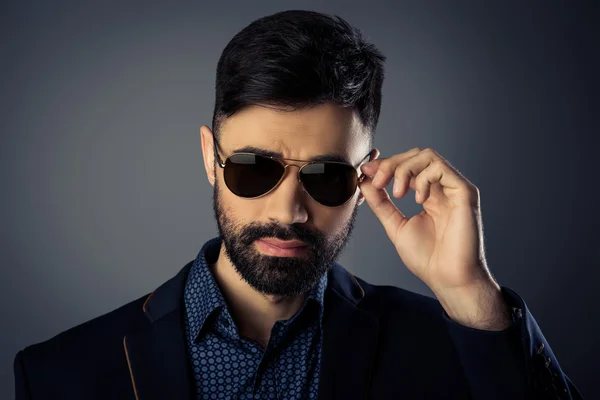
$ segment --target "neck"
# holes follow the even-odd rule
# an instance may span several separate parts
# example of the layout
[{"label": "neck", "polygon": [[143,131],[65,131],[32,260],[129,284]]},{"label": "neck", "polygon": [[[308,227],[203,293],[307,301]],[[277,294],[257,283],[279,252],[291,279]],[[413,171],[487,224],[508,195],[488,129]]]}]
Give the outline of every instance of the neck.
[{"label": "neck", "polygon": [[232,317],[238,328],[240,335],[251,339],[263,346],[267,346],[272,328],[277,320],[287,320],[298,311],[306,298],[307,294],[289,298],[283,298],[279,296],[265,295],[257,291],[246,282],[241,277],[226,255],[222,243],[217,262],[211,266],[211,271],[226,301]]}]

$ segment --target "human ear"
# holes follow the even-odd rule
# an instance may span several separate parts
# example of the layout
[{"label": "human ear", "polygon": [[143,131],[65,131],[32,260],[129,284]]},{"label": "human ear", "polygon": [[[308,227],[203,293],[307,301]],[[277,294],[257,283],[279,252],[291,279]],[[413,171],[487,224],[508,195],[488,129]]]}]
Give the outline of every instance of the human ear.
[{"label": "human ear", "polygon": [[203,124],[200,128],[200,135],[203,158],[206,172],[209,183],[214,187],[215,179],[215,164],[214,141],[214,137],[213,133],[209,127]]},{"label": "human ear", "polygon": [[[374,148],[371,152],[370,154],[369,161],[372,161],[376,159],[380,156],[380,153],[378,149],[376,148]],[[364,201],[365,200],[364,196],[360,190],[359,188],[359,196],[357,201],[357,205],[361,205]]]}]

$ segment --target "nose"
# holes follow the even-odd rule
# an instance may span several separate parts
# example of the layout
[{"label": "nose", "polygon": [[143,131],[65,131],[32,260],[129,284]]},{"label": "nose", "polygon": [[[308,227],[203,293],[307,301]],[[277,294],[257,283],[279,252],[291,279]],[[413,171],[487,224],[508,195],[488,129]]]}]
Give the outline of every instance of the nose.
[{"label": "nose", "polygon": [[268,199],[266,204],[267,210],[267,216],[269,220],[277,222],[283,225],[289,225],[295,223],[305,223],[308,218],[308,213],[306,207],[306,196],[302,188],[301,183],[298,178],[298,172],[299,166],[292,164],[288,164],[281,182],[274,190],[267,195]]}]

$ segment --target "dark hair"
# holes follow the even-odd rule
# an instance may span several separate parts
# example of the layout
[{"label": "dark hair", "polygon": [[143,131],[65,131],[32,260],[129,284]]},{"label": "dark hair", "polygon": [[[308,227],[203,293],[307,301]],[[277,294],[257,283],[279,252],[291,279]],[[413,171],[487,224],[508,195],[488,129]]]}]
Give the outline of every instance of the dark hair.
[{"label": "dark hair", "polygon": [[379,118],[381,103],[381,89],[384,77],[383,65],[385,58],[374,45],[366,42],[358,29],[354,28],[339,16],[331,16],[312,11],[290,10],[263,17],[253,22],[234,36],[224,49],[217,65],[216,88],[216,99],[212,122],[214,135],[219,138],[219,128],[223,120],[246,106],[257,105],[273,106],[280,109],[300,109],[324,103],[329,101],[343,107],[355,108],[363,125],[373,134]]}]

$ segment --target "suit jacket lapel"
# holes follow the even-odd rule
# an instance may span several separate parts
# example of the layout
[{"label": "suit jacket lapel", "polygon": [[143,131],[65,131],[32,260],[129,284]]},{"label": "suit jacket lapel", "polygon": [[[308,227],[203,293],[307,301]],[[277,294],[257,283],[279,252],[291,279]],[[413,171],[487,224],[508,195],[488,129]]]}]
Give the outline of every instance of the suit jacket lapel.
[{"label": "suit jacket lapel", "polygon": [[137,400],[168,399],[192,399],[194,386],[192,372],[188,359],[184,324],[183,289],[191,263],[187,264],[177,275],[154,291],[148,298],[144,304],[143,310],[150,321],[149,325],[141,330],[127,334],[123,340],[125,354],[129,366],[134,394]]},{"label": "suit jacket lapel", "polygon": [[378,317],[357,307],[364,294],[364,290],[353,276],[340,266],[336,264],[330,275],[330,285],[326,293],[323,326],[324,337],[323,342],[319,397],[323,399],[367,399],[370,380],[370,373],[376,352],[379,329]]}]

